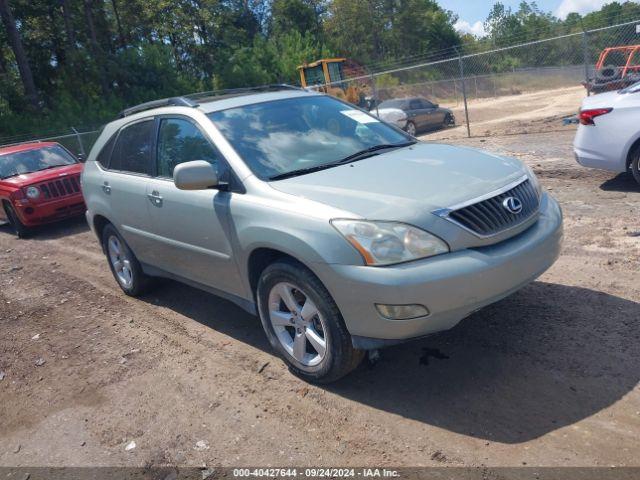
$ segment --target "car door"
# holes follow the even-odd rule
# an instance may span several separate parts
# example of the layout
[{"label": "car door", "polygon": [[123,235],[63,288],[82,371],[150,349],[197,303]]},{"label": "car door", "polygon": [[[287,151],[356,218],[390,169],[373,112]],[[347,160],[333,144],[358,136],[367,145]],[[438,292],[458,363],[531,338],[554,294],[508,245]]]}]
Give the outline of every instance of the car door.
[{"label": "car door", "polygon": [[220,178],[224,178],[229,167],[213,144],[194,121],[186,117],[160,117],[158,126],[156,156],[156,175],[149,183],[147,190],[147,206],[153,225],[153,230],[158,242],[154,255],[154,264],[166,272],[226,292],[238,295],[243,294],[241,278],[233,255],[229,231],[229,205],[233,192],[216,189],[189,191],[177,189],[172,178],[174,167],[181,163],[196,160],[206,160],[216,167]]},{"label": "car door", "polygon": [[152,167],[153,135],[155,128],[155,120],[151,117],[126,125],[120,130],[113,148],[108,166],[102,174],[101,194],[109,206],[111,220],[140,261],[145,262],[149,259],[149,252],[153,249],[154,241],[151,232],[151,223],[148,213],[146,191]]},{"label": "car door", "polygon": [[423,129],[426,125],[426,118],[423,110],[421,101],[418,99],[410,99],[409,102],[407,114],[409,120],[414,122],[417,130]]},{"label": "car door", "polygon": [[422,102],[424,111],[426,112],[427,119],[429,127],[432,128],[437,127],[442,125],[444,120],[444,112],[431,102],[423,99]]}]

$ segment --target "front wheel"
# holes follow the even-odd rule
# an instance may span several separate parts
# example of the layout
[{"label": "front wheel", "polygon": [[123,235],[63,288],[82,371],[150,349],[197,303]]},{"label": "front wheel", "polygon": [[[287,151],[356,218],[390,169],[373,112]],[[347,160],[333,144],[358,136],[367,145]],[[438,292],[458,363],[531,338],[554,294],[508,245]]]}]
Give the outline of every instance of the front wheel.
[{"label": "front wheel", "polygon": [[417,131],[415,123],[411,121],[409,121],[406,126],[405,129],[406,132],[410,135],[414,137],[415,137]]},{"label": "front wheel", "polygon": [[260,317],[264,329],[271,344],[288,365],[293,373],[308,381],[322,383],[334,381],[346,375],[358,366],[365,353],[353,348],[350,335],[338,308],[326,289],[315,275],[303,266],[293,261],[279,261],[267,267],[260,278],[257,290],[257,298]]},{"label": "front wheel", "polygon": [[630,167],[634,178],[639,185],[640,183],[640,145],[634,151]]},{"label": "front wheel", "polygon": [[30,232],[30,229],[22,223],[14,209],[10,203],[6,202],[4,204],[4,208],[10,223],[19,238],[27,238]]},{"label": "front wheel", "polygon": [[443,127],[451,127],[455,126],[455,118],[453,114],[449,113],[448,112],[445,116],[443,123]]}]

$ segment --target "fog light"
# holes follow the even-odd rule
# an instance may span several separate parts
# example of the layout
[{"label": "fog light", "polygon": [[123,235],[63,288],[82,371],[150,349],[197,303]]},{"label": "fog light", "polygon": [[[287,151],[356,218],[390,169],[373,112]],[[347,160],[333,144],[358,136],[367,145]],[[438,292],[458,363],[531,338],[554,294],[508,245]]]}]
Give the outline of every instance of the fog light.
[{"label": "fog light", "polygon": [[429,315],[429,311],[425,306],[416,304],[412,305],[394,305],[376,304],[376,308],[383,317],[394,320],[404,320],[421,317]]}]

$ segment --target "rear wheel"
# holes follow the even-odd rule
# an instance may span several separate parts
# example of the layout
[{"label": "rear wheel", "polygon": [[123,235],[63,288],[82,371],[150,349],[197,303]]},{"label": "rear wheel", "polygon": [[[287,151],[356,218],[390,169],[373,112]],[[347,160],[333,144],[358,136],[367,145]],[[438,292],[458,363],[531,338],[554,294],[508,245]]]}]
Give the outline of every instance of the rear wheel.
[{"label": "rear wheel", "polygon": [[139,262],[124,240],[113,226],[109,224],[104,228],[102,237],[103,247],[108,259],[109,265],[113,275],[121,289],[128,295],[133,296],[138,296],[146,292],[151,285],[151,278],[145,275]]},{"label": "rear wheel", "polygon": [[30,233],[30,229],[22,223],[14,209],[10,203],[4,201],[4,208],[10,223],[19,238],[26,238]]},{"label": "rear wheel", "polygon": [[417,131],[415,123],[411,121],[409,121],[406,126],[405,129],[405,130],[409,135],[414,136],[415,136]]},{"label": "rear wheel", "polygon": [[638,146],[632,155],[632,160],[630,165],[631,171],[635,180],[640,184],[640,146]]},{"label": "rear wheel", "polygon": [[288,365],[291,371],[307,381],[322,383],[334,381],[346,375],[358,366],[365,353],[353,348],[350,335],[338,308],[326,289],[313,273],[298,263],[291,261],[279,261],[266,268],[258,282],[257,297],[260,316],[263,327],[271,344]]}]

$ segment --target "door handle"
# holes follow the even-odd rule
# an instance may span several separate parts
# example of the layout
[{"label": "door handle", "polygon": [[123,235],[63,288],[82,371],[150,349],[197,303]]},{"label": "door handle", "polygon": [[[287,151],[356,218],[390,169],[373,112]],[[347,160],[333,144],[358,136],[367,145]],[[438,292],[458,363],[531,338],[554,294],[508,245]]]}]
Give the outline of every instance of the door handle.
[{"label": "door handle", "polygon": [[108,182],[105,181],[102,186],[102,189],[105,194],[109,195],[111,192],[111,187]]},{"label": "door handle", "polygon": [[163,202],[163,198],[159,193],[158,191],[153,191],[153,192],[147,195],[147,196],[153,205],[157,207],[161,207]]}]

